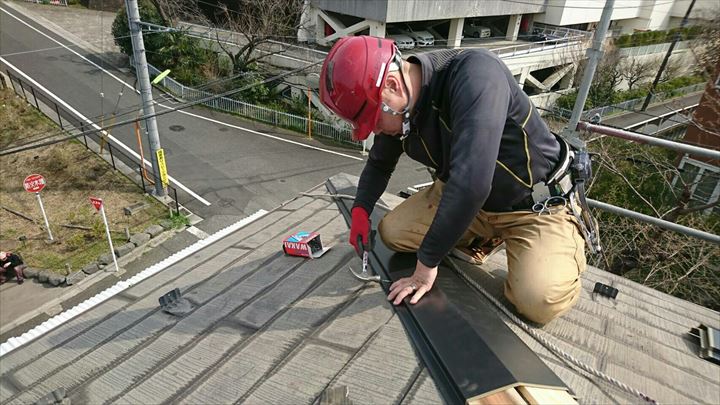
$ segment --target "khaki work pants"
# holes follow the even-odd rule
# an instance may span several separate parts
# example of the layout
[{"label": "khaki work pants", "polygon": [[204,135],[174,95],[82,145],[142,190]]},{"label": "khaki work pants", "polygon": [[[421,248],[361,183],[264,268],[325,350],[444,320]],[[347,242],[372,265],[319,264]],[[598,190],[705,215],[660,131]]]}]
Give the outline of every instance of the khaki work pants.
[{"label": "khaki work pants", "polygon": [[[497,213],[480,211],[457,245],[466,247],[477,237],[487,238],[500,237],[505,241],[508,264],[508,274],[504,290],[506,298],[514,304],[518,312],[530,320],[539,323],[546,323],[569,310],[579,298],[581,289],[580,274],[586,267],[584,251],[585,243],[579,231],[576,220],[569,209],[558,208],[550,214],[539,215],[529,211],[521,211]],[[411,196],[384,217],[378,227],[380,235],[387,246],[398,252],[410,252],[417,251],[435,215],[440,199],[444,183],[437,181],[431,186]]]}]

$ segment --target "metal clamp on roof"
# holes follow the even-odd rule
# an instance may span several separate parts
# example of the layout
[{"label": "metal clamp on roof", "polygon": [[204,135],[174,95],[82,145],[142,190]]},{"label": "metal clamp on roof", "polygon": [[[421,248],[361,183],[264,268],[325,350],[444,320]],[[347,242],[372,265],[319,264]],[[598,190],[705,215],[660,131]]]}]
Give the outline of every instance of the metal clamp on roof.
[{"label": "metal clamp on roof", "polygon": [[619,291],[618,289],[608,285],[598,282],[594,285],[593,293],[597,293],[601,295],[606,297],[615,299]]},{"label": "metal clamp on roof", "polygon": [[700,357],[716,364],[720,364],[720,331],[714,328],[702,324],[695,328],[690,329],[690,335],[698,339],[700,349],[698,353]]},{"label": "metal clamp on roof", "polygon": [[160,307],[165,312],[177,316],[184,316],[193,310],[193,305],[186,299],[181,297],[180,289],[176,288],[165,294],[159,298]]}]

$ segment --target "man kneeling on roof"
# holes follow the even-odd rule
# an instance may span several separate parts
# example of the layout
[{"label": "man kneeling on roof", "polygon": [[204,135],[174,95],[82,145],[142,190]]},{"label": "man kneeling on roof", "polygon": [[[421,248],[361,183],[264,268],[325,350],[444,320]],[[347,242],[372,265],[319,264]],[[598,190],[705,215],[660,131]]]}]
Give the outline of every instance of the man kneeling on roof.
[{"label": "man kneeling on roof", "polygon": [[388,299],[398,306],[407,296],[414,305],[432,288],[442,259],[449,254],[479,264],[492,249],[486,242],[494,240],[505,241],[508,262],[508,277],[505,284],[505,295],[522,315],[534,322],[546,323],[570,309],[579,297],[581,288],[580,275],[586,268],[584,239],[579,230],[579,217],[569,187],[559,187],[571,183],[567,155],[572,152],[565,142],[551,132],[503,62],[495,55],[483,49],[463,50],[444,50],[414,55],[404,61],[393,41],[369,36],[343,37],[332,48],[323,64],[320,79],[320,96],[323,103],[352,126],[354,140],[366,140],[371,133],[377,134],[360,178],[352,211],[350,242],[358,250],[357,237],[368,243],[370,213],[384,190],[402,153],[434,169],[437,179],[431,186],[413,195],[385,216],[377,228],[386,246],[398,252],[417,252],[416,268],[412,276],[397,280],[391,285]]}]

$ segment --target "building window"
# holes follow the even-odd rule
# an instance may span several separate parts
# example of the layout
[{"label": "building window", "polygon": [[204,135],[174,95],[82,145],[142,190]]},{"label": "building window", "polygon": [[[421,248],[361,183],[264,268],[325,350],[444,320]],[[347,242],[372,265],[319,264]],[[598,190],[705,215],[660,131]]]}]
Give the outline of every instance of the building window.
[{"label": "building window", "polygon": [[[686,157],[684,157],[679,166],[680,178],[675,178],[674,185],[679,188],[686,186],[689,188],[692,199],[704,204],[717,201],[720,197],[720,167],[714,166]],[[720,212],[720,206],[715,206],[715,212]],[[709,209],[705,212],[708,213],[713,209]]]}]

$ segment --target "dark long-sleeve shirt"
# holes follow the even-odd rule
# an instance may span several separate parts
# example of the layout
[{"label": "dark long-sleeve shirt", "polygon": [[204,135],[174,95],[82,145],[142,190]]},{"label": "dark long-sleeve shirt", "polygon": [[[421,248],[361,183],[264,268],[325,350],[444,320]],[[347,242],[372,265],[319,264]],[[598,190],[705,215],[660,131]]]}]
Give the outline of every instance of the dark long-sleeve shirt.
[{"label": "dark long-sleeve shirt", "polygon": [[4,260],[0,259],[0,268],[3,268],[0,271],[12,270],[16,267],[24,263],[18,255],[9,252]]},{"label": "dark long-sleeve shirt", "polygon": [[479,211],[508,211],[530,196],[533,184],[546,179],[559,160],[560,148],[559,144],[503,62],[490,52],[480,49],[470,50],[448,50],[426,53],[411,57],[408,62],[420,64],[422,75],[421,91],[411,117],[411,132],[405,139],[395,136],[377,135],[359,182],[355,206],[361,206],[370,212],[385,188],[401,154],[405,153],[413,159],[435,169],[438,178],[446,184],[434,219],[417,253],[418,259],[427,266],[434,267],[453,248]]}]

